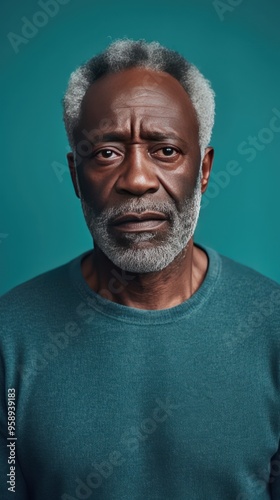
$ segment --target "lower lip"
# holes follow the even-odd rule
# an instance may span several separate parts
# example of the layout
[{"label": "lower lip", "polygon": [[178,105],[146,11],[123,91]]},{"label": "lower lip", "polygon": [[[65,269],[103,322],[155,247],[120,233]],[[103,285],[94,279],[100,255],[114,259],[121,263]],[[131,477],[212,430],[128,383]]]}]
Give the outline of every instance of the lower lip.
[{"label": "lower lip", "polygon": [[113,226],[116,230],[123,232],[134,232],[155,231],[161,229],[163,225],[168,221],[166,220],[142,220],[144,221],[135,222],[137,221],[130,222],[126,222],[118,224]]}]

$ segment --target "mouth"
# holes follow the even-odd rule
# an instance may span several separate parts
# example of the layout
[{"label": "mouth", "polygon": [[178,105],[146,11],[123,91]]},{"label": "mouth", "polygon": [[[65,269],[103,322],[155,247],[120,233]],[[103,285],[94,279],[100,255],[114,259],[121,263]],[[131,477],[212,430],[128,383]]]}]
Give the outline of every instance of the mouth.
[{"label": "mouth", "polygon": [[160,229],[167,221],[167,217],[163,213],[157,212],[144,212],[139,214],[135,213],[128,213],[114,219],[111,225],[115,229],[119,231],[126,232],[154,231]]}]

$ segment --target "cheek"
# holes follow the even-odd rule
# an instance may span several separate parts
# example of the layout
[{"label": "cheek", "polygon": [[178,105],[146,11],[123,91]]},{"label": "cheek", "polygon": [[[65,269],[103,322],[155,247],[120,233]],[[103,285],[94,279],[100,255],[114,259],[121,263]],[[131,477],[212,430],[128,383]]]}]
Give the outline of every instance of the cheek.
[{"label": "cheek", "polygon": [[78,177],[81,194],[86,203],[96,210],[97,213],[107,206],[110,196],[114,182],[111,175],[110,178],[104,175],[99,174],[87,165],[82,165],[78,170]]},{"label": "cheek", "polygon": [[173,198],[177,205],[179,206],[183,200],[192,195],[194,191],[197,181],[199,173],[199,163],[196,168],[190,165],[185,164],[175,170],[167,172],[160,172],[158,176],[161,183],[164,188],[171,198]]}]

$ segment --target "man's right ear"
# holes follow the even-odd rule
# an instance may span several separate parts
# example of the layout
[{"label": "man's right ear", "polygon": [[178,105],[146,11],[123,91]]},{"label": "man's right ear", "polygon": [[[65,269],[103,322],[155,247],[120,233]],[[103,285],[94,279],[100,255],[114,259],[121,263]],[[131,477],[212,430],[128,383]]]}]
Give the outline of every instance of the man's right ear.
[{"label": "man's right ear", "polygon": [[78,185],[77,178],[77,174],[75,165],[74,156],[73,152],[71,152],[67,154],[67,159],[70,172],[73,185],[75,192],[77,197],[80,198],[79,190]]}]

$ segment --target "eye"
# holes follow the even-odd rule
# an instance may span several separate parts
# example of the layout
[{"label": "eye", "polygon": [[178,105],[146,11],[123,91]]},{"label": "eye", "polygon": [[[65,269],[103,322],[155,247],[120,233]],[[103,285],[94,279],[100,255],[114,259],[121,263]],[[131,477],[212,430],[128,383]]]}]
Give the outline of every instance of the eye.
[{"label": "eye", "polygon": [[113,159],[117,157],[118,156],[115,151],[106,148],[98,151],[94,154],[94,157],[98,159]]},{"label": "eye", "polygon": [[117,161],[120,161],[122,157],[122,153],[119,151],[114,150],[108,147],[104,147],[101,149],[97,150],[93,152],[91,157],[96,164],[97,165],[109,165],[113,164],[115,165]]},{"label": "eye", "polygon": [[171,156],[175,153],[177,153],[177,152],[174,148],[168,147],[164,147],[166,148],[162,148],[162,153],[163,151],[164,156]]},{"label": "eye", "polygon": [[159,159],[165,160],[166,159],[175,159],[178,157],[179,153],[178,149],[175,148],[170,146],[164,146],[166,147],[162,147],[153,152],[152,155]]}]

